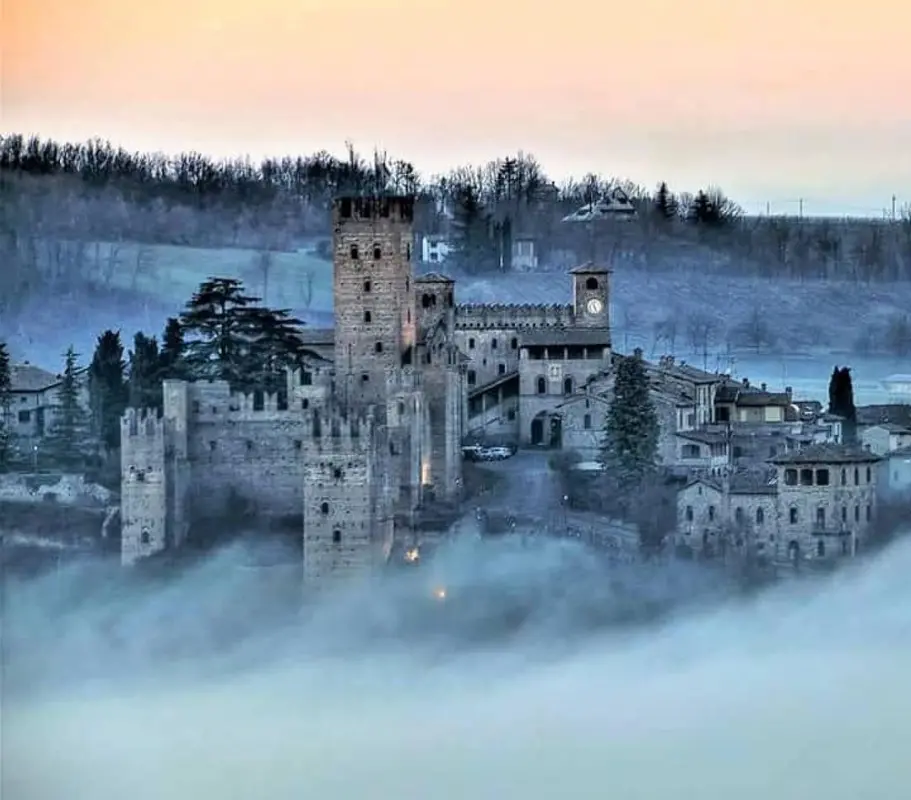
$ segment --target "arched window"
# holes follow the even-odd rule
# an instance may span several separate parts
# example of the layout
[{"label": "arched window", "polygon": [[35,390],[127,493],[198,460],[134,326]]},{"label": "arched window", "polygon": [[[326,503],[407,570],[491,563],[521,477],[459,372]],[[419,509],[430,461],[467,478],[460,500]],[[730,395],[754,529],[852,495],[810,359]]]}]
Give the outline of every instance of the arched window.
[{"label": "arched window", "polygon": [[383,352],[383,343],[379,341],[375,343],[375,352],[379,354]]},{"label": "arched window", "polygon": [[592,419],[591,414],[585,414],[583,418],[583,428],[586,430],[590,430],[592,425]]},{"label": "arched window", "polygon": [[685,511],[685,518],[687,522],[692,522],[694,517],[693,507],[688,505]]},{"label": "arched window", "polygon": [[510,348],[514,350],[518,349],[518,339],[515,337],[513,337],[510,342]]},{"label": "arched window", "polygon": [[755,517],[757,525],[762,525],[764,522],[764,509],[760,506],[756,511]]},{"label": "arched window", "polygon": [[334,544],[340,544],[342,537],[341,531],[338,529],[334,529],[332,535],[332,540]]},{"label": "arched window", "polygon": [[372,320],[372,316],[370,310],[366,310],[364,313],[364,322],[369,324]]},{"label": "arched window", "polygon": [[363,289],[364,293],[370,293],[372,288],[372,285],[370,280],[365,280],[363,284]]},{"label": "arched window", "polygon": [[342,477],[342,472],[341,468],[337,467],[336,466],[333,470],[333,476],[335,480],[340,480]]},{"label": "arched window", "polygon": [[821,537],[817,541],[817,557],[821,558],[825,557],[826,550],[825,549],[825,542]]},{"label": "arched window", "polygon": [[792,506],[789,510],[789,520],[790,524],[797,524],[798,520],[798,509]]},{"label": "arched window", "polygon": [[140,536],[141,544],[145,545],[149,545],[151,541],[151,537],[149,532],[147,529],[143,529]]},{"label": "arched window", "polygon": [[380,260],[382,256],[382,252],[379,244],[374,244],[373,249],[373,256],[374,260]]},{"label": "arched window", "polygon": [[537,394],[546,394],[547,388],[546,383],[546,379],[543,377],[538,377],[537,382]]},{"label": "arched window", "polygon": [[351,260],[359,260],[359,249],[357,245],[353,244],[350,248],[350,256]]},{"label": "arched window", "polygon": [[588,290],[596,290],[599,288],[599,284],[598,280],[594,277],[589,277],[586,281],[585,288]]},{"label": "arched window", "polygon": [[329,505],[327,502],[323,502],[322,504],[321,502],[320,510],[321,514],[326,515],[330,514],[329,513]]},{"label": "arched window", "polygon": [[570,395],[573,391],[573,381],[572,377],[565,377],[563,384],[563,391],[565,395]]}]

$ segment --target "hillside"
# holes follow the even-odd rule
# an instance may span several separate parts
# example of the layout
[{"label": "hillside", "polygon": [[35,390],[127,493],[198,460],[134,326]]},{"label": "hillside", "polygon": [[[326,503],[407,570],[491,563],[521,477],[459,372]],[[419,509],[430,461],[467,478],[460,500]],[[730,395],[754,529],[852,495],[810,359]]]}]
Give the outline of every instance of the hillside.
[{"label": "hillside", "polygon": [[[697,259],[679,257],[674,268],[657,271],[620,258],[614,267],[612,312],[616,346],[624,351],[641,346],[646,353],[673,352],[718,363],[717,354],[745,357],[842,354],[899,356],[911,354],[911,327],[902,324],[911,308],[911,282],[864,284],[834,280],[801,281],[776,278],[739,277],[698,266]],[[210,275],[241,277],[254,292],[265,293],[269,304],[290,308],[306,322],[319,328],[332,323],[332,264],[308,250],[268,253],[247,249],[178,247],[99,242],[81,245],[91,257],[85,261],[85,277],[93,287],[90,294],[71,291],[32,297],[17,315],[0,318],[0,334],[8,338],[15,356],[53,365],[71,342],[84,354],[90,354],[96,335],[106,328],[122,329],[128,338],[136,330],[159,333],[167,316],[177,313],[200,282]],[[456,274],[458,302],[550,303],[570,301],[570,283],[562,268],[530,273],[481,277]]]}]

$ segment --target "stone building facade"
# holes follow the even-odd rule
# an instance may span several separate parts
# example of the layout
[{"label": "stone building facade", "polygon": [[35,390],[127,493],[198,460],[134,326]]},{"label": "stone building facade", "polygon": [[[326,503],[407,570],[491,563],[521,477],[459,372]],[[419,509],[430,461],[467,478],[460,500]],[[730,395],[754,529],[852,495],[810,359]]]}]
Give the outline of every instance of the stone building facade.
[{"label": "stone building facade", "polygon": [[731,546],[754,546],[757,552],[779,562],[793,562],[805,559],[826,560],[855,554],[866,538],[876,518],[880,457],[863,448],[832,443],[807,445],[768,460],[769,472],[737,473],[726,472],[719,477],[697,476],[678,493],[678,524],[677,543],[688,546],[696,552],[720,549],[722,540]]},{"label": "stone building facade", "polygon": [[[414,512],[430,498],[457,499],[461,490],[461,449],[466,402],[466,364],[453,340],[454,301],[451,284],[419,282],[412,273],[413,198],[340,198],[333,210],[335,331],[302,330],[309,354],[301,369],[288,373],[285,392],[234,394],[226,382],[164,382],[162,415],[130,408],[122,420],[122,563],[128,564],[183,543],[193,525],[218,518],[234,507],[260,517],[299,522],[302,530],[303,575],[310,584],[366,571],[387,558],[396,537],[411,537]],[[429,290],[437,300],[427,308],[422,300]]]},{"label": "stone building facade", "polygon": [[127,564],[182,544],[194,528],[233,509],[302,526],[303,575],[309,584],[366,571],[387,558],[395,542],[413,542],[415,511],[431,501],[457,501],[462,487],[462,445],[473,438],[597,451],[608,402],[611,362],[609,271],[589,264],[571,271],[573,303],[549,306],[456,304],[454,280],[437,273],[413,274],[413,198],[339,198],[333,209],[334,330],[302,329],[308,354],[301,369],[289,373],[283,393],[236,395],[225,382],[164,382],[162,415],[130,408],[122,420],[122,563]]}]

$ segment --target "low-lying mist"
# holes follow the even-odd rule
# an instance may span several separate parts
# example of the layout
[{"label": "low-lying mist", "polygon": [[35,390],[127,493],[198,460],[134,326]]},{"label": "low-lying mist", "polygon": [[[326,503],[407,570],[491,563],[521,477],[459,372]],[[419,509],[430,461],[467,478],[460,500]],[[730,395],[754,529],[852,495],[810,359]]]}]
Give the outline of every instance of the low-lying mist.
[{"label": "low-lying mist", "polygon": [[399,571],[293,611],[299,583],[295,569],[251,568],[249,554],[237,546],[170,577],[125,574],[102,563],[69,566],[29,581],[7,580],[4,589],[2,795],[13,800],[283,798],[605,798],[904,798],[911,775],[903,740],[911,731],[911,588],[911,544],[903,542],[828,579],[795,580],[749,596],[711,569],[694,565],[609,567],[576,543],[532,540],[457,541],[421,568]]}]

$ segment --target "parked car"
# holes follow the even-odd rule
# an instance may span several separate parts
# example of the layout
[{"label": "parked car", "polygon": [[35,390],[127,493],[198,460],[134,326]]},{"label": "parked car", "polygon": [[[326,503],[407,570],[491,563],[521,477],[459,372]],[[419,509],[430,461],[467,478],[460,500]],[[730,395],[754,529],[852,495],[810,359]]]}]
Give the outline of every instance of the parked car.
[{"label": "parked car", "polygon": [[514,455],[516,451],[515,447],[509,446],[496,446],[470,445],[462,448],[463,457],[468,460],[475,461],[494,461],[507,459]]}]

